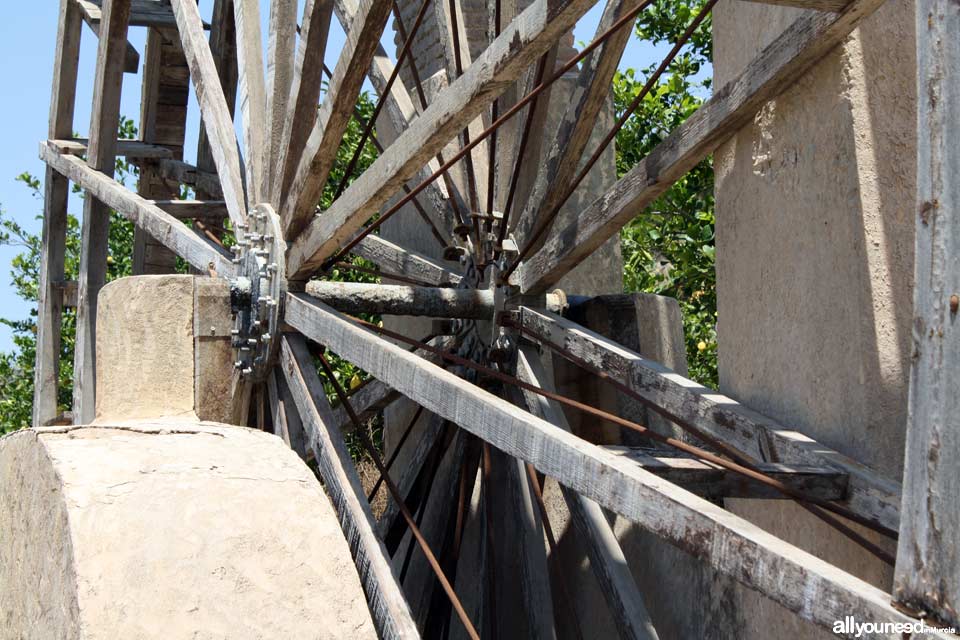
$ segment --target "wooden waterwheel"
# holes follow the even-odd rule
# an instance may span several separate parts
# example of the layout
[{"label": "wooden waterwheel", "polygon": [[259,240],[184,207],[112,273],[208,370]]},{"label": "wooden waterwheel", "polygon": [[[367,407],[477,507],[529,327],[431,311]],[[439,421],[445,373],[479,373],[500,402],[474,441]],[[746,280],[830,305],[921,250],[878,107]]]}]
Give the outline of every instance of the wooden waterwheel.
[{"label": "wooden waterwheel", "polygon": [[[215,0],[208,25],[194,0],[61,0],[50,132],[40,151],[47,170],[35,424],[55,421],[60,315],[65,302],[77,305],[74,421],[90,421],[95,393],[93,353],[97,293],[105,281],[109,209],[135,223],[142,253],[164,247],[198,271],[230,281],[235,322],[234,418],[238,424],[270,425],[306,458],[314,458],[349,542],[379,631],[383,637],[466,635],[556,637],[559,606],[572,607],[566,578],[547,569],[553,534],[541,493],[546,477],[557,482],[617,628],[624,637],[653,638],[658,634],[605,509],[638,525],[827,630],[844,616],[910,622],[887,594],[764,531],[689,490],[708,472],[735,479],[741,495],[793,499],[890,563],[888,539],[899,531],[900,491],[862,465],[671,371],[565,317],[574,300],[555,288],[564,277],[852,31],[882,0],[787,2],[811,9],[649,155],[572,220],[561,224],[557,215],[623,123],[602,132],[602,144],[587,147],[636,16],[652,2],[607,0],[595,40],[569,60],[557,60],[558,43],[597,0],[488,0],[487,47],[471,56],[459,0],[424,0],[406,25],[395,3],[384,0],[307,0],[300,16],[297,0]],[[401,395],[416,404],[424,429],[398,428],[404,463],[384,477],[390,505],[377,523],[343,437],[356,432],[382,473],[391,463],[374,450],[361,423]],[[397,131],[374,162],[321,212],[318,205],[366,78],[380,95],[375,116]],[[570,362],[693,435],[682,441],[557,393],[542,364],[547,356]],[[133,27],[147,27],[142,141],[116,141],[123,73],[138,60],[126,37]],[[620,455],[571,433],[565,410],[629,430],[686,458]],[[99,39],[92,123],[86,140],[72,138],[79,40],[85,21]],[[86,191],[77,302],[69,302],[62,271],[69,182]],[[427,14],[436,19],[447,73],[429,101],[410,46]],[[444,258],[436,259],[386,240],[377,231],[403,208],[415,211]],[[329,373],[327,349],[374,378],[351,396],[331,377],[340,405],[328,405],[316,364]],[[188,81],[196,92],[203,126],[196,166],[181,160]],[[331,282],[327,276],[352,255],[370,261],[392,285]],[[431,336],[407,336],[359,319],[362,314],[438,318]],[[569,73],[577,74],[576,91],[557,127],[543,125],[551,83]],[[474,575],[463,576],[466,521],[476,485],[482,502]],[[517,602],[503,603],[492,549],[509,549],[518,567]],[[415,595],[401,588],[400,577],[413,552],[433,571]],[[141,182],[136,193],[112,177],[118,154],[141,164]],[[379,44],[392,13],[401,37],[396,61]],[[711,0],[655,74],[646,92],[713,7]],[[342,52],[326,47],[332,19],[348,34]],[[499,520],[511,528],[509,544],[492,540]],[[422,528],[427,501],[447,505]],[[261,17],[269,15],[269,44],[263,56]],[[494,501],[494,482],[505,482],[509,499]],[[163,127],[179,128],[179,144],[163,140]],[[524,619],[499,620],[498,611],[523,611]],[[454,470],[437,481],[441,460]],[[177,200],[184,184],[196,199]]]}]

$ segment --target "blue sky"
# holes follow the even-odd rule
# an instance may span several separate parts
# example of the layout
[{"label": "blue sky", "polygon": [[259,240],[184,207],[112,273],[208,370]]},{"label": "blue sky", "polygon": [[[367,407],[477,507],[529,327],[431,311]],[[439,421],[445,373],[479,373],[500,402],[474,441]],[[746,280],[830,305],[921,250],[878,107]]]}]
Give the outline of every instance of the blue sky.
[{"label": "blue sky", "polygon": [[[42,212],[42,203],[25,187],[14,179],[25,170],[42,179],[44,166],[37,158],[37,143],[46,136],[51,74],[59,5],[59,0],[41,0],[36,2],[5,2],[4,19],[0,25],[0,74],[8,93],[0,103],[0,120],[5,149],[0,158],[0,209],[30,230],[39,230],[40,222],[34,218]],[[88,128],[96,51],[96,38],[85,27],[81,54],[76,115],[74,129],[84,135]],[[20,250],[15,247],[0,247],[0,316],[15,319],[28,317],[31,306],[19,299],[10,285],[9,266],[12,259]],[[659,59],[667,47],[654,47],[633,37],[621,62],[621,67],[643,68]],[[124,76],[122,113],[136,121],[139,113],[140,76]],[[603,3],[599,4],[580,21],[575,31],[575,40],[579,43],[592,41]],[[186,159],[192,160],[195,155],[198,114],[196,102],[191,100]],[[335,25],[327,53],[327,63],[332,69],[344,40],[342,31]],[[129,40],[142,52],[146,31],[141,28],[131,28]],[[0,350],[9,350],[12,344],[10,329],[0,326]],[[392,29],[388,28],[383,45],[392,52]],[[201,0],[201,10],[208,19],[212,1]],[[70,212],[78,216],[82,211],[82,206],[75,199]],[[265,18],[268,3],[262,0]]]}]

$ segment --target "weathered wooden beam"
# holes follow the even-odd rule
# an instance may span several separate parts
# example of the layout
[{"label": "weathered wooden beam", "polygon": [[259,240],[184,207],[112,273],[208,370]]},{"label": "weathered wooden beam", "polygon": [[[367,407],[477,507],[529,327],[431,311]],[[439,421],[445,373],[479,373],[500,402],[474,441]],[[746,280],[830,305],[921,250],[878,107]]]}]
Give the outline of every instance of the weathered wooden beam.
[{"label": "weathered wooden beam", "polygon": [[202,24],[196,3],[192,0],[171,0],[189,66],[205,130],[210,142],[209,146],[219,175],[223,197],[227,204],[233,224],[244,224],[246,217],[246,199],[241,171],[239,152],[230,112],[211,52],[203,32]]},{"label": "weathered wooden beam", "polygon": [[[239,80],[233,0],[214,0],[212,15],[212,24],[209,45],[231,119],[234,117],[237,89]],[[216,172],[216,167],[205,126],[201,123],[197,154],[197,167],[204,172]],[[198,197],[214,197],[215,194],[198,188]],[[217,198],[222,195],[218,189]]]},{"label": "weathered wooden beam", "polygon": [[434,259],[414,251],[405,249],[377,235],[372,234],[367,236],[354,248],[353,253],[377,265],[386,272],[408,277],[427,284],[442,286],[448,285],[455,286],[461,281],[461,276]]},{"label": "weathered wooden beam", "polygon": [[733,447],[755,462],[773,459],[789,464],[836,468],[848,476],[849,494],[841,504],[861,515],[894,530],[899,526],[900,487],[897,483],[885,478],[863,465],[720,394],[678,374],[658,363],[645,358],[594,332],[554,314],[523,307],[520,314],[521,325],[558,345],[576,358],[600,369],[617,381],[629,387],[653,406],[661,408],[667,419],[689,424]]},{"label": "weathered wooden beam", "polygon": [[790,86],[826,54],[845,39],[856,26],[882,4],[884,0],[853,0],[841,14],[816,13],[804,14],[760,53],[737,78],[716,90],[711,98],[612,187],[563,229],[557,229],[539,250],[522,265],[515,277],[523,291],[536,293],[545,291],[615,234],[704,158],[751,120],[756,112],[768,101]]},{"label": "weathered wooden beam", "polygon": [[[335,352],[420,403],[427,410],[444,417],[510,455],[524,459],[565,486],[640,525],[795,613],[799,617],[831,631],[835,622],[851,615],[858,619],[906,623],[912,620],[892,607],[889,594],[768,533],[753,524],[646,471],[622,457],[616,456],[565,432],[352,323],[338,313],[303,294],[286,295],[286,321],[309,338],[324,343]],[[931,637],[948,637],[934,632]]]},{"label": "weathered wooden beam", "polygon": [[[632,34],[632,23],[628,23],[583,61],[573,93],[574,100],[568,105],[547,147],[547,152],[537,165],[539,169],[532,191],[517,222],[515,235],[520,246],[526,244],[541,218],[563,205],[563,198],[580,169],[581,159],[597,126],[597,117],[610,98],[611,84],[626,45]],[[634,10],[641,0],[608,0],[596,30],[596,37],[602,35],[626,13]]]},{"label": "weathered wooden beam", "polygon": [[[282,176],[282,169],[277,161],[281,154],[281,147],[284,143],[284,131],[289,105],[292,99],[291,91],[295,72],[295,65],[297,49],[297,18],[298,4],[297,0],[276,0],[270,4],[270,20],[268,42],[266,91],[267,143],[264,197],[271,198],[274,191],[274,182],[278,173]],[[318,76],[320,70],[314,69]]]},{"label": "weathered wooden beam", "polygon": [[750,2],[803,9],[831,12],[841,12],[850,4],[850,0],[744,0]]},{"label": "weathered wooden beam", "polygon": [[275,181],[273,198],[277,203],[284,202],[296,173],[297,167],[317,117],[317,106],[320,100],[324,60],[333,8],[334,0],[306,0],[301,28],[301,36],[296,58],[290,100],[276,160],[276,169],[280,172]]},{"label": "weathered wooden beam", "polygon": [[61,155],[41,142],[40,149],[40,158],[55,170],[83,188],[101,203],[118,212],[196,268],[206,273],[212,267],[219,275],[228,276],[234,272],[234,266],[229,259],[206,244],[181,222],[155,205],[132,192],[115,180],[94,170],[80,159],[72,156]]},{"label": "weathered wooden beam", "polygon": [[260,11],[260,0],[233,0],[236,31],[239,74],[239,102],[244,140],[244,154],[248,203],[252,206],[264,202],[265,170],[268,159],[266,97]]},{"label": "weathered wooden beam", "polygon": [[[129,25],[133,27],[149,27],[163,29],[176,29],[177,25],[176,19],[170,5],[159,0],[131,0],[131,13]],[[75,0],[83,11],[88,21],[99,24],[102,18],[102,0]],[[210,24],[204,23],[204,28],[209,29]]]},{"label": "weathered wooden beam", "polygon": [[159,174],[163,177],[194,188],[197,193],[204,193],[210,197],[222,199],[223,195],[219,177],[216,173],[204,171],[193,165],[179,160],[158,160],[156,164]]},{"label": "weathered wooden beam", "polygon": [[901,527],[893,589],[897,601],[923,618],[960,629],[960,547],[957,535],[960,525],[960,328],[960,151],[960,40],[960,6],[954,0],[921,0],[916,3],[918,79],[917,161],[918,183],[916,216],[913,345],[909,395]]},{"label": "weathered wooden beam", "polygon": [[[88,26],[94,35],[100,38],[100,29],[102,21],[102,13],[101,8],[89,2],[85,2],[82,0],[74,0],[81,13],[83,20]],[[136,48],[126,41],[124,55],[124,65],[123,69],[124,73],[136,74],[139,69],[140,59],[140,55]]]},{"label": "weathered wooden beam", "polygon": [[[37,334],[32,421],[34,427],[45,426],[59,417],[58,396],[63,298],[56,287],[64,279],[68,202],[70,189],[68,180],[52,168],[46,167],[44,188],[44,210],[41,237],[41,256],[39,268]],[[82,23],[80,12],[73,0],[61,0],[54,61],[52,91],[47,135],[51,138],[72,137]]]},{"label": "weathered wooden beam", "polygon": [[332,75],[328,90],[302,154],[283,207],[282,216],[286,237],[289,241],[297,237],[313,218],[324,186],[335,161],[340,142],[352,116],[364,79],[372,61],[391,10],[390,1],[361,0],[347,33],[347,41]]},{"label": "weathered wooden beam", "polygon": [[403,315],[445,318],[492,319],[495,311],[494,291],[483,289],[463,289],[322,281],[309,281],[306,286],[307,293],[339,311],[352,315],[368,313],[387,315]]},{"label": "weathered wooden beam", "polygon": [[375,532],[375,522],[354,465],[340,431],[333,424],[323,386],[317,374],[303,337],[290,334],[283,336],[280,365],[308,437],[309,445],[319,466],[326,490],[337,512],[356,564],[379,635],[383,638],[420,638],[382,542]]},{"label": "weathered wooden beam", "polygon": [[61,303],[62,307],[69,308],[74,308],[77,306],[78,288],[78,282],[75,280],[62,280],[54,283],[54,288],[60,293]]},{"label": "weathered wooden beam", "polygon": [[147,200],[149,202],[178,220],[193,220],[198,219],[206,222],[210,221],[219,223],[229,216],[225,201],[170,200]]},{"label": "weathered wooden beam", "polygon": [[[134,140],[119,139],[116,143],[117,156],[131,160],[172,158],[172,152],[168,147]],[[81,156],[87,154],[88,140],[84,138],[73,138],[71,139],[52,139],[47,142],[59,152],[72,155]]]},{"label": "weathered wooden beam", "polygon": [[[601,507],[595,502],[561,485],[561,489],[573,522],[585,542],[592,569],[600,586],[621,636],[625,638],[656,640],[658,635],[615,533]],[[520,379],[548,391],[554,391],[552,382],[544,370],[538,353],[529,345],[518,350],[517,374]],[[561,407],[547,398],[525,391],[523,397],[530,412],[567,432],[571,431]]]},{"label": "weathered wooden beam", "polygon": [[435,100],[363,175],[359,177],[323,215],[314,219],[290,247],[288,273],[294,278],[303,278],[318,267],[354,236],[357,230],[439,151],[498,95],[506,89],[591,7],[593,0],[536,0],[502,32],[480,58],[456,81],[441,92]]},{"label": "weathered wooden beam", "polygon": [[286,444],[302,458],[305,459],[308,448],[300,419],[295,403],[286,388],[286,380],[282,373],[272,370],[267,378],[267,388],[274,434],[283,439]]},{"label": "weathered wooden beam", "polygon": [[[88,189],[81,228],[81,242],[74,367],[73,415],[80,424],[89,424],[95,417],[96,372],[95,367],[97,304],[99,292],[106,282],[110,215],[109,205]],[[98,47],[87,163],[74,159],[99,178],[111,182],[115,171],[117,134],[119,123],[123,73],[121,52],[126,44],[131,0],[105,0]]]}]

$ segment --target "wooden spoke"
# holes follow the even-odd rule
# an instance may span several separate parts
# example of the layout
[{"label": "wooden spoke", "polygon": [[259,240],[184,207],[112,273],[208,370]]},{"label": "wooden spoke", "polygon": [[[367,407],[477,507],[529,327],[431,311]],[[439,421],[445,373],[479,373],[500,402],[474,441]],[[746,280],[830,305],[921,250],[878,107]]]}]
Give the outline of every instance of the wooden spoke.
[{"label": "wooden spoke", "polygon": [[211,269],[224,276],[231,275],[235,269],[228,256],[215,250],[195,235],[191,229],[156,205],[129,190],[118,182],[95,170],[78,158],[59,154],[41,142],[40,156],[50,167],[82,187],[107,208],[112,208],[156,239],[203,273],[207,273]]},{"label": "wooden spoke", "polygon": [[237,33],[237,44],[239,79],[239,102],[244,134],[246,181],[248,200],[250,205],[264,202],[264,181],[268,147],[266,101],[266,94],[259,0],[234,0],[234,14]]},{"label": "wooden spoke", "polygon": [[[45,426],[58,417],[58,393],[63,299],[56,285],[64,280],[69,182],[63,175],[48,166],[45,173],[43,219],[37,309],[37,348],[34,377],[34,396],[32,422],[33,427]],[[48,131],[49,138],[72,137],[73,130],[80,43],[82,27],[80,13],[73,0],[61,0],[56,48],[54,56],[54,72]]]},{"label": "wooden spoke", "polygon": [[297,0],[276,0],[271,3],[266,85],[267,140],[264,186],[264,192],[268,197],[273,193],[275,174],[274,158],[279,157],[291,94],[297,48]]},{"label": "wooden spoke", "polygon": [[283,172],[275,180],[273,198],[275,202],[283,202],[293,179],[305,146],[316,119],[321,90],[323,61],[326,49],[334,0],[306,0],[302,22],[300,43],[297,52],[290,96],[281,139],[275,149],[276,170]]},{"label": "wooden spoke", "polygon": [[[518,244],[523,245],[529,240],[530,233],[541,215],[547,214],[563,204],[562,199],[580,167],[581,158],[595,129],[599,113],[609,99],[611,83],[624,50],[632,34],[632,24],[628,24],[605,42],[602,46],[583,61],[573,95],[581,98],[568,106],[551,142],[546,146],[547,153],[539,167],[533,190],[519,219],[515,233]],[[621,16],[637,7],[644,0],[609,0],[597,28],[598,37],[610,28]]]},{"label": "wooden spoke", "polygon": [[307,141],[282,211],[282,217],[287,238],[294,239],[312,219],[324,185],[335,160],[340,141],[352,115],[353,109],[390,13],[390,4],[384,1],[360,0],[351,20],[346,44],[335,69],[326,95],[310,136]]},{"label": "wooden spoke", "polygon": [[374,520],[360,481],[341,433],[333,424],[324,390],[304,340],[301,336],[289,334],[283,337],[281,351],[281,367],[306,431],[309,444],[319,465],[326,489],[339,516],[341,525],[355,559],[377,629],[382,638],[418,638],[419,634],[390,565],[388,556],[381,540],[377,537]]},{"label": "wooden spoke", "polygon": [[558,231],[519,269],[517,281],[523,291],[533,293],[545,291],[605,242],[691,169],[750,120],[761,106],[781,92],[845,38],[860,22],[882,4],[884,0],[854,0],[840,15],[821,13],[803,15],[761,53],[737,78],[715,91],[713,97],[692,115],[646,157],[618,181],[610,191],[597,200],[564,229]]},{"label": "wooden spoke", "polygon": [[[600,505],[562,485],[563,495],[574,524],[585,540],[591,568],[600,584],[618,629],[623,637],[654,640],[658,635],[617,538]],[[521,380],[553,392],[552,383],[544,371],[537,352],[530,347],[524,347],[519,350],[517,372]],[[545,397],[525,393],[526,405],[533,414],[559,427],[567,432],[571,431],[561,407]]]},{"label": "wooden spoke", "polygon": [[353,249],[353,253],[376,264],[387,272],[410,277],[416,280],[437,286],[456,285],[461,281],[461,276],[433,259],[413,251],[405,249],[376,235],[369,235]]},{"label": "wooden spoke", "polygon": [[769,534],[749,522],[647,472],[632,463],[588,443],[403,350],[346,320],[343,316],[302,294],[287,294],[287,321],[307,336],[323,342],[342,356],[421,403],[426,409],[452,421],[510,455],[521,458],[564,485],[655,533],[785,607],[800,617],[828,630],[845,616],[906,623],[912,620],[889,605],[890,595]]},{"label": "wooden spoke", "polygon": [[[234,17],[233,0],[214,0],[211,31],[209,45],[218,75],[230,118],[234,116],[239,72],[237,66],[236,33]],[[197,167],[203,172],[215,172],[216,167],[205,126],[201,123],[197,154]],[[206,191],[200,185],[196,185],[199,197],[214,197],[213,193]],[[217,197],[222,197],[218,184]]]},{"label": "wooden spoke", "polygon": [[171,0],[200,108],[211,153],[219,175],[223,195],[233,224],[243,224],[246,218],[246,200],[241,172],[240,158],[230,112],[210,48],[205,37],[196,3],[191,0]]},{"label": "wooden spoke", "polygon": [[521,327],[547,339],[581,361],[601,368],[609,376],[630,388],[653,405],[661,408],[667,418],[687,423],[731,446],[754,461],[775,459],[786,463],[838,468],[849,476],[849,496],[842,503],[852,511],[894,530],[899,526],[900,489],[898,484],[880,476],[868,468],[795,431],[791,430],[727,397],[696,383],[581,326],[553,314],[523,307],[520,316]]},{"label": "wooden spoke", "polygon": [[336,252],[405,182],[411,178],[452,138],[518,77],[589,9],[592,0],[537,0],[509,26],[462,76],[443,91],[434,102],[363,175],[359,177],[329,209],[311,223],[290,247],[288,272],[294,279],[305,277]]},{"label": "wooden spoke", "polygon": [[[88,189],[81,230],[81,247],[75,347],[73,415],[78,424],[91,423],[95,416],[95,392],[96,384],[95,361],[97,298],[106,281],[110,217],[110,203],[103,200],[104,195]],[[88,149],[88,164],[75,160],[100,180],[111,182],[115,169],[117,132],[119,124],[123,72],[120,52],[126,43],[131,0],[105,0],[103,18],[101,23]],[[71,180],[84,186],[79,180],[68,175]]]}]

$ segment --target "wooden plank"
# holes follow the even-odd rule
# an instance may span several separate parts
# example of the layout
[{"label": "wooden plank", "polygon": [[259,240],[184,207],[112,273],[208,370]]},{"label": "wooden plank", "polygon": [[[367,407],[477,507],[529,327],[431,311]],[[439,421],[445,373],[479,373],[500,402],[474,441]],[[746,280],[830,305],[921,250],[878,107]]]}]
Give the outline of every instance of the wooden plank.
[{"label": "wooden plank", "polygon": [[443,318],[492,319],[495,312],[494,291],[487,289],[469,289],[407,286],[372,283],[357,283],[322,281],[311,281],[306,284],[307,293],[335,309],[351,315],[370,313],[381,315],[401,315]]},{"label": "wooden plank", "polygon": [[842,12],[849,4],[850,0],[746,0],[746,1],[770,5],[829,12]]},{"label": "wooden plank", "polygon": [[362,85],[390,13],[391,3],[380,0],[360,0],[358,8],[347,34],[347,39],[328,86],[328,90],[302,154],[283,207],[282,216],[286,237],[289,241],[297,237],[314,216],[323,189],[335,160],[344,133],[353,113]]},{"label": "wooden plank", "polygon": [[[563,199],[569,187],[579,172],[582,157],[597,127],[597,117],[610,98],[612,80],[626,45],[633,33],[631,25],[627,25],[614,34],[597,50],[592,53],[582,62],[576,86],[573,91],[573,101],[569,103],[548,144],[546,155],[535,165],[539,167],[532,191],[518,219],[514,234],[520,247],[525,245],[542,218],[563,205]],[[608,0],[596,30],[596,37],[600,36],[627,13],[635,10],[641,0]]]},{"label": "wooden plank", "polygon": [[504,30],[485,52],[459,79],[444,90],[430,106],[366,172],[356,180],[322,216],[317,217],[293,243],[290,249],[288,271],[294,279],[304,277],[317,268],[354,236],[355,232],[440,150],[460,131],[516,79],[590,8],[592,0],[537,0]]},{"label": "wooden plank", "polygon": [[951,0],[920,0],[916,5],[918,77],[917,163],[918,183],[916,216],[913,345],[909,396],[901,526],[893,590],[897,601],[925,618],[960,629],[960,551],[956,533],[960,528],[960,397],[960,327],[957,322],[960,311],[960,148],[960,40],[960,5]]},{"label": "wooden plank", "polygon": [[270,6],[270,20],[268,45],[266,89],[267,145],[265,172],[265,197],[270,198],[273,193],[276,168],[276,160],[280,157],[284,130],[291,94],[297,48],[297,0],[274,0]]},{"label": "wooden plank", "polygon": [[[45,426],[59,417],[58,396],[62,313],[63,303],[56,284],[64,279],[68,203],[70,187],[66,178],[48,167],[45,173],[44,192],[44,210],[41,237],[41,255],[39,268],[37,332],[32,423],[34,427]],[[51,102],[47,135],[51,138],[72,137],[82,23],[80,13],[73,0],[61,0],[54,62]]]},{"label": "wooden plank", "polygon": [[[621,458],[573,436],[430,363],[349,322],[343,316],[302,294],[287,294],[286,321],[309,338],[321,341],[340,355],[420,403],[427,410],[440,415],[509,454],[531,463],[540,471],[582,495],[640,525],[795,613],[799,617],[831,631],[835,622],[851,615],[858,619],[906,623],[912,620],[889,605],[890,595],[772,535],[745,520],[654,475]],[[931,637],[948,637],[934,632]]]},{"label": "wooden plank", "polygon": [[206,272],[212,267],[219,275],[230,276],[234,271],[234,266],[228,258],[214,250],[199,238],[184,224],[114,180],[94,170],[77,157],[60,155],[41,142],[40,158],[57,171],[79,185],[107,207],[114,209],[199,270]]},{"label": "wooden plank", "polygon": [[[212,24],[209,42],[211,52],[231,119],[234,117],[238,80],[238,70],[233,0],[214,0],[212,16]],[[216,168],[205,126],[201,123],[197,154],[197,167],[204,172],[214,172]],[[198,189],[197,194],[199,198],[214,197],[213,193]]]},{"label": "wooden plank", "polygon": [[280,365],[304,425],[310,446],[318,463],[325,488],[336,510],[356,564],[379,635],[383,638],[419,638],[419,634],[414,624],[382,542],[375,532],[374,519],[352,460],[340,432],[333,426],[325,393],[304,340],[301,336],[287,334],[282,340]]},{"label": "wooden plank", "polygon": [[229,215],[224,201],[171,200],[148,200],[149,203],[159,208],[178,220],[190,220],[197,219],[207,222],[221,223]]},{"label": "wooden plank", "polygon": [[[585,543],[591,566],[599,584],[621,636],[625,638],[656,640],[658,635],[647,610],[641,593],[614,532],[601,507],[595,502],[561,485],[562,492],[573,522]],[[518,351],[517,374],[520,379],[548,391],[555,391],[551,380],[544,370],[538,353],[531,346],[524,346]],[[522,395],[530,412],[567,432],[571,431],[561,407],[545,397],[524,391]]]},{"label": "wooden plank", "polygon": [[682,376],[658,363],[645,358],[594,332],[553,314],[523,307],[519,315],[522,326],[543,336],[581,360],[601,369],[614,379],[628,386],[642,397],[663,410],[667,419],[690,424],[733,447],[753,461],[775,460],[783,463],[836,468],[849,476],[849,495],[840,504],[893,530],[899,527],[900,488],[897,483],[881,476],[867,467],[727,397]]},{"label": "wooden plank", "polygon": [[281,140],[274,156],[277,169],[283,172],[275,181],[273,197],[274,202],[283,202],[295,175],[298,164],[317,117],[317,106],[320,101],[323,67],[334,0],[306,0],[302,22],[300,44],[297,50],[292,86]]},{"label": "wooden plank", "polygon": [[213,173],[202,170],[195,166],[179,160],[161,160],[156,163],[159,172],[162,177],[193,187],[198,194],[206,194],[210,197],[222,199],[223,194],[218,175]]},{"label": "wooden plank", "polygon": [[405,249],[377,235],[371,234],[365,237],[354,249],[353,253],[376,264],[385,272],[409,277],[428,284],[440,286],[450,285],[455,287],[461,280],[461,276],[433,259],[417,252]]},{"label": "wooden plank", "polygon": [[239,101],[244,139],[244,152],[247,194],[251,206],[264,202],[265,170],[268,148],[266,103],[266,94],[259,0],[233,0],[236,31],[239,73]]},{"label": "wooden plank", "polygon": [[[81,15],[84,21],[88,26],[93,34],[99,38],[102,19],[102,12],[100,8],[88,2],[84,2],[81,0],[75,0],[78,6],[81,10]],[[124,54],[124,73],[136,74],[139,69],[140,57],[139,53],[133,45],[127,42]],[[90,8],[95,9],[95,14],[90,12]]]},{"label": "wooden plank", "polygon": [[[177,27],[176,19],[170,5],[159,0],[131,0],[131,14],[129,23],[130,27],[148,27],[166,29],[173,29]],[[75,0],[90,21],[99,24],[102,16],[102,0]],[[204,27],[210,28],[205,22]]]},{"label": "wooden plank", "polygon": [[524,292],[536,293],[545,291],[615,234],[704,158],[750,121],[761,107],[791,85],[826,54],[845,39],[856,26],[882,4],[884,0],[854,0],[841,14],[809,13],[801,16],[751,62],[740,76],[715,91],[713,97],[693,114],[666,139],[565,228],[556,230],[540,250],[524,263],[515,277]]},{"label": "wooden plank", "polygon": [[[155,159],[172,158],[172,152],[168,147],[159,145],[146,143],[141,141],[121,139],[116,142],[117,157],[126,157],[129,160]],[[79,156],[87,154],[88,140],[84,138],[73,138],[69,139],[51,139],[48,143],[61,153]]]},{"label": "wooden plank", "polygon": [[[99,292],[106,282],[110,212],[108,204],[98,199],[96,194],[88,190],[81,227],[81,240],[74,368],[73,417],[80,424],[89,424],[95,417],[96,372],[95,367],[97,300]],[[98,47],[89,138],[87,169],[104,180],[112,181],[115,169],[117,136],[123,75],[121,52],[126,43],[131,0],[105,0]]]},{"label": "wooden plank", "polygon": [[267,385],[274,434],[283,439],[285,443],[301,457],[305,460],[307,453],[307,445],[303,428],[295,404],[286,387],[285,377],[275,369],[268,374]]},{"label": "wooden plank", "polygon": [[246,218],[246,200],[235,133],[230,113],[210,49],[204,36],[202,25],[196,3],[192,0],[171,0],[177,20],[183,46],[191,72],[191,76],[200,108],[205,131],[210,141],[210,149],[219,175],[223,198],[227,203],[231,221],[235,224],[243,224]]}]

